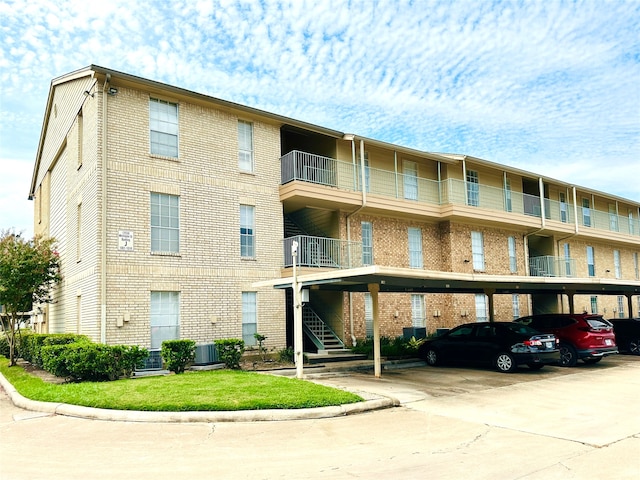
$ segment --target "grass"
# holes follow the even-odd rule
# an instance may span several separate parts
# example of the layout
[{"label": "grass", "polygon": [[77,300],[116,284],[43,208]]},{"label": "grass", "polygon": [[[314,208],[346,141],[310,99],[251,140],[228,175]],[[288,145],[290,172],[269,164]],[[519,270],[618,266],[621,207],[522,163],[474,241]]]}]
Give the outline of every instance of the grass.
[{"label": "grass", "polygon": [[8,360],[0,357],[0,371],[22,396],[34,400],[70,404],[107,409],[153,411],[227,411],[273,409],[295,409],[339,405],[362,401],[361,397],[352,393],[302,380],[244,371],[222,370],[192,372],[176,375],[127,379],[110,382],[92,382],[52,384],[28,373],[20,366],[8,367]]}]

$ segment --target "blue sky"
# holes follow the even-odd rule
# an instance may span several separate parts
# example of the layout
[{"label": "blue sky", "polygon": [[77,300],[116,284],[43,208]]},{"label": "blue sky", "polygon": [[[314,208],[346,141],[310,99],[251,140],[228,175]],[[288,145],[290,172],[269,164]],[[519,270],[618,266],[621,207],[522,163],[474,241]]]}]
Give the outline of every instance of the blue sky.
[{"label": "blue sky", "polygon": [[363,1],[300,0],[282,1],[110,0],[106,2],[75,1],[0,0],[0,229],[12,227],[32,236],[32,203],[27,200],[33,166],[51,79],[92,63],[331,128],[431,152],[468,154],[640,202],[640,0],[532,1],[433,0]]}]

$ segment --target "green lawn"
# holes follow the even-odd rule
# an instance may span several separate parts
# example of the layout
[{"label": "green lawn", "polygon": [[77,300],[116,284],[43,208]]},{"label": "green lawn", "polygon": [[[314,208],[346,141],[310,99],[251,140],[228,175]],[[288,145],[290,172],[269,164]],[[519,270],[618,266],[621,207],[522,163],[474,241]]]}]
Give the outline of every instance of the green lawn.
[{"label": "green lawn", "polygon": [[120,380],[112,382],[92,382],[52,384],[28,373],[20,366],[8,367],[8,360],[0,357],[0,371],[22,396],[28,399],[109,409],[152,411],[224,411],[274,409],[295,409],[339,405],[362,401],[361,397],[348,392],[297,379],[244,371],[220,370],[192,372],[175,375]]}]

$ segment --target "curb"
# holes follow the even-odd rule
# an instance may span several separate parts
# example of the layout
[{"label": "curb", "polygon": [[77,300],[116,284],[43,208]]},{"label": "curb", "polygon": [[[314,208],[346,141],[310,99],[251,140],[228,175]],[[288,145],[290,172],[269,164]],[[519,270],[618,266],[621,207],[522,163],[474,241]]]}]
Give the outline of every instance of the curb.
[{"label": "curb", "polygon": [[151,423],[240,422],[273,421],[312,419],[332,418],[399,406],[400,402],[396,398],[382,397],[366,400],[358,403],[335,406],[300,409],[277,409],[230,411],[159,412],[145,411],[113,410],[50,402],[37,401],[29,399],[21,395],[7,379],[0,372],[0,384],[16,407],[32,411],[95,420]]}]

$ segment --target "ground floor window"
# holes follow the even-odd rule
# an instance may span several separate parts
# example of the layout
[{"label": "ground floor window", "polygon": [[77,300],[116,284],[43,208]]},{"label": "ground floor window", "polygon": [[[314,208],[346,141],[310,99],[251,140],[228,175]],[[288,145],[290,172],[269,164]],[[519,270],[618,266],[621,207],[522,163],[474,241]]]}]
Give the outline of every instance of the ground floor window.
[{"label": "ground floor window", "polygon": [[422,328],[426,327],[425,302],[424,296],[419,294],[411,294],[412,314],[412,326]]},{"label": "ground floor window", "polygon": [[512,297],[513,318],[513,319],[517,319],[521,316],[520,313],[520,308],[519,295],[517,294],[513,294]]},{"label": "ground floor window", "polygon": [[257,332],[257,297],[256,292],[242,292],[242,332],[245,345],[250,346],[256,345],[256,340],[255,335]]},{"label": "ground floor window", "polygon": [[151,291],[151,316],[150,320],[151,328],[151,350],[160,350],[163,341],[179,339],[179,313],[180,293],[169,291]]},{"label": "ground floor window", "polygon": [[488,321],[487,298],[485,294],[475,294],[476,320],[478,322],[484,322]]},{"label": "ground floor window", "polygon": [[365,320],[366,338],[373,338],[373,306],[372,297],[370,293],[366,292],[364,297],[365,309]]},{"label": "ground floor window", "polygon": [[617,307],[618,313],[618,318],[624,318],[625,316],[624,309],[625,297],[623,296],[619,296],[617,297],[617,301],[618,309]]},{"label": "ground floor window", "polygon": [[590,301],[591,309],[591,313],[593,314],[597,314],[598,312],[598,301],[597,296],[591,296]]}]

